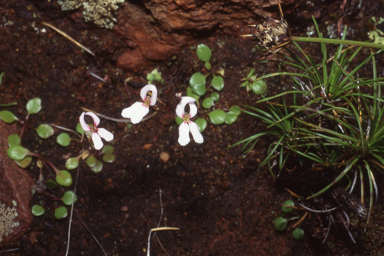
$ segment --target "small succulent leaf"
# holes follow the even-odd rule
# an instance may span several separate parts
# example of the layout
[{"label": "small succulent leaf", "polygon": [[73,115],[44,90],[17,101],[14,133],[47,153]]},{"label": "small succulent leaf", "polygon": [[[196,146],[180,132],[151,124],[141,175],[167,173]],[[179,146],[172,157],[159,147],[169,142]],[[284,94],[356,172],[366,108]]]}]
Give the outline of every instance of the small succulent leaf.
[{"label": "small succulent leaf", "polygon": [[198,73],[194,73],[191,77],[189,82],[192,87],[197,84],[204,84],[205,86],[206,82],[206,76],[202,75],[201,73],[197,72]]},{"label": "small succulent leaf", "polygon": [[83,133],[85,132],[81,126],[80,122],[79,124],[78,122],[76,126],[76,131],[81,134],[85,134]]},{"label": "small succulent leaf", "polygon": [[204,62],[209,62],[209,61],[211,57],[211,49],[207,46],[203,44],[201,44],[197,46],[196,54],[197,53],[199,59]]},{"label": "small succulent leaf", "polygon": [[40,216],[44,214],[45,210],[42,206],[38,205],[33,205],[32,208],[32,214],[36,217]]},{"label": "small succulent leaf", "polygon": [[8,136],[7,143],[8,141],[8,146],[10,147],[20,145],[21,141],[19,135],[17,134],[10,134],[12,135]]},{"label": "small succulent leaf", "polygon": [[114,154],[106,153],[108,154],[104,154],[103,157],[103,161],[107,163],[113,163],[115,160],[115,156]]},{"label": "small succulent leaf", "polygon": [[0,119],[6,123],[10,123],[8,124],[15,122],[13,121],[19,120],[13,113],[7,110],[3,110],[1,111],[0,112]]},{"label": "small succulent leaf", "polygon": [[256,94],[258,95],[262,95],[266,93],[267,91],[267,86],[265,82],[261,80],[259,80],[254,82],[253,82],[251,86],[252,87],[252,91]]},{"label": "small succulent leaf", "polygon": [[210,70],[211,68],[211,64],[209,62],[205,62],[205,66],[207,70]]},{"label": "small succulent leaf", "polygon": [[293,230],[292,235],[295,240],[300,240],[304,238],[304,230],[300,228],[295,228],[297,229]]},{"label": "small succulent leaf", "polygon": [[47,188],[47,189],[52,190],[58,188],[58,184],[54,181],[51,179],[44,182],[44,183]]},{"label": "small succulent leaf", "polygon": [[280,217],[274,220],[274,222],[275,228],[280,231],[284,231],[286,229],[287,225],[287,219],[283,218],[284,217]]},{"label": "small succulent leaf", "polygon": [[239,106],[235,105],[234,105],[230,107],[229,112],[232,112],[236,114],[236,115],[240,115],[241,114],[241,110]]},{"label": "small succulent leaf", "polygon": [[36,131],[40,137],[45,139],[48,138],[54,134],[54,130],[50,125],[46,124],[43,124],[39,125],[36,129]]},{"label": "small succulent leaf", "polygon": [[253,74],[255,70],[256,69],[251,69],[247,76],[247,78],[250,78]]},{"label": "small succulent leaf", "polygon": [[18,166],[22,168],[26,168],[30,165],[32,161],[32,157],[28,156],[29,157],[25,157],[23,160],[15,161]]},{"label": "small succulent leaf", "polygon": [[202,132],[206,129],[207,123],[207,121],[206,120],[202,118],[199,118],[195,120],[195,122],[198,126],[200,132]]},{"label": "small succulent leaf", "polygon": [[238,115],[232,112],[227,112],[227,114],[226,118],[225,123],[229,125],[233,123],[237,120],[238,116]]},{"label": "small succulent leaf", "polygon": [[61,133],[59,136],[58,135],[56,140],[58,144],[65,147],[69,145],[71,140],[71,139],[68,133],[63,133],[65,132]]},{"label": "small succulent leaf", "polygon": [[103,166],[103,163],[101,161],[97,161],[96,165],[93,167],[91,167],[91,169],[94,173],[98,173],[102,170]]},{"label": "small succulent leaf", "polygon": [[61,199],[65,205],[69,205],[68,206],[73,204],[73,203],[77,201],[77,196],[71,191],[66,191],[62,198]]},{"label": "small succulent leaf", "polygon": [[226,116],[226,114],[223,110],[219,109],[213,111],[208,114],[212,123],[217,125],[218,124],[223,124],[225,122],[227,114]]},{"label": "small succulent leaf", "polygon": [[244,87],[247,85],[248,85],[249,82],[247,81],[244,82],[240,84],[242,85],[239,86]]},{"label": "small succulent leaf", "polygon": [[55,218],[58,219],[63,219],[67,217],[68,216],[68,212],[66,207],[65,206],[61,206],[57,208],[56,207],[54,214]]},{"label": "small succulent leaf", "polygon": [[147,78],[148,81],[151,82],[155,80],[155,76],[151,73],[149,73],[146,78]]},{"label": "small succulent leaf", "polygon": [[60,185],[65,187],[69,187],[72,183],[72,178],[71,174],[67,171],[59,171],[56,175],[56,182]]},{"label": "small succulent leaf", "polygon": [[183,119],[177,116],[176,115],[175,122],[178,124],[176,125],[181,125],[183,123]]},{"label": "small succulent leaf", "polygon": [[104,154],[112,154],[114,151],[114,147],[110,145],[105,145],[102,150],[101,153]]},{"label": "small succulent leaf", "polygon": [[71,157],[73,158],[68,158],[65,164],[65,168],[68,170],[72,170],[78,167],[79,163],[79,158],[75,157]]},{"label": "small succulent leaf", "polygon": [[19,161],[24,159],[30,152],[29,150],[25,148],[20,145],[15,145],[17,146],[13,146],[8,149],[7,152],[8,155],[11,159]]},{"label": "small succulent leaf", "polygon": [[195,94],[194,92],[193,94],[192,88],[190,85],[187,89],[187,96],[195,98],[195,99],[198,103],[200,96]]},{"label": "small succulent leaf", "polygon": [[202,103],[202,106],[207,109],[208,109],[212,106],[214,105],[214,100],[210,97],[208,97],[204,99]]},{"label": "small succulent leaf", "polygon": [[33,99],[28,101],[28,104],[27,102],[26,108],[29,114],[34,114],[38,113],[41,109],[41,99],[39,98],[35,98]]},{"label": "small succulent leaf", "polygon": [[190,87],[192,87],[192,92],[200,96],[201,96],[205,95],[206,91],[206,85],[204,84],[196,84]]},{"label": "small succulent leaf", "polygon": [[91,155],[86,159],[86,164],[91,168],[95,166],[96,166],[97,162],[97,158]]},{"label": "small succulent leaf", "polygon": [[219,76],[217,76],[213,75],[213,78],[211,84],[212,87],[217,90],[220,91],[224,88],[224,82],[223,77]]},{"label": "small succulent leaf", "polygon": [[219,94],[216,92],[215,92],[211,94],[211,98],[216,102],[218,102],[220,98]]},{"label": "small succulent leaf", "polygon": [[287,200],[282,203],[284,205],[281,208],[284,213],[288,213],[293,211],[295,209],[291,208],[284,206],[285,205],[294,207],[292,206],[294,206],[294,202],[291,200]]}]

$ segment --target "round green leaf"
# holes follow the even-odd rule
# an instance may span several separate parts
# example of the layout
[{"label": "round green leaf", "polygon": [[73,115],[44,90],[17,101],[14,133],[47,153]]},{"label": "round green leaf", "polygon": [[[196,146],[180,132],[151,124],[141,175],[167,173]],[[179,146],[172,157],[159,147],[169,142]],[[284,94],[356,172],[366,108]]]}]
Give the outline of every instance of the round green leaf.
[{"label": "round green leaf", "polygon": [[91,155],[86,159],[86,164],[91,168],[95,166],[96,166],[97,162],[97,161],[96,157],[95,157]]},{"label": "round green leaf", "polygon": [[300,228],[296,228],[292,233],[293,238],[296,240],[300,240],[304,238],[304,230]]},{"label": "round green leaf", "polygon": [[254,93],[258,95],[262,95],[266,93],[267,91],[267,86],[265,82],[261,80],[259,80],[254,82],[253,81],[251,88]]},{"label": "round green leaf", "polygon": [[7,110],[2,110],[4,111],[0,111],[0,119],[6,123],[13,123],[14,121],[19,120],[13,113]]},{"label": "round green leaf", "polygon": [[236,115],[240,115],[241,114],[241,110],[239,106],[235,105],[234,105],[230,107],[229,112],[232,112],[236,114]]},{"label": "round green leaf", "polygon": [[68,212],[65,206],[61,206],[57,208],[56,207],[54,215],[56,219],[62,219],[67,217],[68,216]]},{"label": "round green leaf", "polygon": [[211,64],[209,62],[205,62],[205,66],[207,70],[210,70],[211,68]]},{"label": "round green leaf", "polygon": [[77,123],[76,130],[78,133],[83,134],[84,134],[85,131],[83,130],[80,123]]},{"label": "round green leaf", "polygon": [[36,129],[36,131],[40,137],[45,139],[53,135],[54,134],[54,130],[53,129],[50,125],[46,124],[43,124],[39,125]]},{"label": "round green leaf", "polygon": [[195,94],[194,92],[193,94],[192,87],[189,86],[187,89],[187,96],[195,98],[197,102],[199,100],[200,96]]},{"label": "round green leaf", "polygon": [[198,73],[194,73],[191,77],[189,82],[192,87],[197,84],[204,84],[205,86],[206,82],[206,76],[202,75],[201,73],[197,72]]},{"label": "round green leaf", "polygon": [[101,161],[97,161],[96,165],[93,167],[91,167],[91,170],[95,173],[99,173],[102,169],[103,165]]},{"label": "round green leaf", "polygon": [[240,84],[242,85],[239,86],[244,87],[247,85],[248,85],[249,82],[247,81],[244,82]]},{"label": "round green leaf", "polygon": [[209,61],[211,57],[211,51],[209,47],[203,44],[201,44],[197,46],[196,54],[197,53],[199,59],[204,62],[209,62]]},{"label": "round green leaf", "polygon": [[16,145],[20,145],[21,141],[19,136],[17,135],[19,134],[11,134],[8,138],[7,140],[9,147],[16,146]]},{"label": "round green leaf", "polygon": [[38,113],[41,109],[41,99],[39,98],[35,98],[29,101],[28,102],[26,106],[27,110],[29,114],[34,114]]},{"label": "round green leaf", "polygon": [[226,118],[225,123],[229,125],[233,123],[237,120],[238,117],[239,116],[232,112],[227,112],[227,114]]},{"label": "round green leaf", "polygon": [[111,163],[115,161],[115,155],[113,154],[111,154],[107,153],[109,154],[104,154],[103,157],[103,161],[107,163]]},{"label": "round green leaf", "polygon": [[201,96],[205,95],[206,91],[206,87],[205,84],[203,84],[199,83],[201,84],[196,84],[190,87],[192,87],[192,92],[200,96]]},{"label": "round green leaf", "polygon": [[46,187],[50,190],[56,189],[58,186],[58,184],[54,181],[51,179],[44,182],[44,183]]},{"label": "round green leaf", "polygon": [[71,139],[68,133],[61,133],[57,138],[56,140],[58,144],[65,147],[69,145],[71,140]]},{"label": "round green leaf", "polygon": [[112,154],[114,151],[114,147],[110,145],[105,145],[102,150],[101,153],[104,154]]},{"label": "round green leaf", "polygon": [[32,157],[28,156],[29,157],[25,157],[23,160],[15,161],[19,167],[23,168],[27,168],[31,163],[32,161]]},{"label": "round green leaf", "polygon": [[71,174],[67,171],[59,171],[56,175],[56,182],[60,185],[65,187],[69,187],[72,183],[72,178]]},{"label": "round green leaf", "polygon": [[68,170],[72,170],[78,167],[79,163],[79,159],[78,157],[74,157],[72,158],[68,158],[65,164],[66,169]]},{"label": "round green leaf", "polygon": [[223,110],[219,109],[213,111],[208,114],[212,123],[215,124],[223,124],[225,121],[227,116],[225,112]]},{"label": "round green leaf", "polygon": [[287,226],[287,221],[288,223],[287,219],[283,218],[284,217],[280,217],[274,220],[274,222],[275,228],[280,231],[281,231],[285,230]]},{"label": "round green leaf", "polygon": [[61,199],[65,205],[72,205],[72,203],[77,201],[77,196],[75,196],[75,195],[72,191],[69,191],[65,192],[65,193]]},{"label": "round green leaf", "polygon": [[219,76],[217,76],[213,75],[213,78],[211,84],[212,87],[217,90],[220,91],[224,88],[224,82],[223,77]]},{"label": "round green leaf", "polygon": [[207,109],[208,109],[212,106],[214,105],[214,100],[210,97],[208,97],[204,99],[202,103],[202,106]]},{"label": "round green leaf", "polygon": [[283,204],[282,208],[281,208],[284,213],[288,213],[293,211],[295,209],[291,208],[284,206],[285,205],[294,207],[292,206],[294,206],[294,202],[291,200],[287,200],[283,202]]},{"label": "round green leaf", "polygon": [[13,146],[8,149],[7,152],[8,155],[11,159],[19,161],[19,160],[23,160],[30,152],[29,150],[25,148],[20,145],[15,145],[17,146]]},{"label": "round green leaf", "polygon": [[176,116],[175,120],[178,126],[179,125],[183,123],[183,119],[177,116]]},{"label": "round green leaf", "polygon": [[220,98],[219,94],[217,92],[213,92],[215,93],[212,93],[210,97],[216,102],[218,102]]},{"label": "round green leaf", "polygon": [[36,217],[40,216],[44,214],[45,210],[42,206],[38,205],[33,205],[32,208],[32,214]]},{"label": "round green leaf", "polygon": [[206,129],[207,123],[207,121],[206,120],[202,118],[197,118],[199,119],[196,119],[195,123],[198,125],[200,133],[201,132],[202,132]]}]

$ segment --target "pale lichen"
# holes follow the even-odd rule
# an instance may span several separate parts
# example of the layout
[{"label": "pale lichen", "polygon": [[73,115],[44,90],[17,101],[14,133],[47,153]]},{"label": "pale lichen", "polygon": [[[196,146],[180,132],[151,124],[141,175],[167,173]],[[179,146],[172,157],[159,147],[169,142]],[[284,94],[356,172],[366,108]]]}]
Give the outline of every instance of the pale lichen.
[{"label": "pale lichen", "polygon": [[19,226],[19,222],[14,221],[15,219],[18,215],[16,208],[15,208],[17,205],[16,201],[12,201],[13,206],[12,208],[8,207],[7,208],[5,204],[0,203],[0,242],[2,242],[2,240],[3,236],[7,236],[11,233],[13,232],[13,228]]},{"label": "pale lichen", "polygon": [[123,2],[126,0],[58,0],[58,3],[63,11],[73,10],[78,8],[83,7],[83,15],[86,22],[93,21],[96,25],[110,29],[114,28],[114,24],[117,20],[114,16],[115,11],[119,8],[118,4]]},{"label": "pale lichen", "polygon": [[375,17],[370,18],[373,20],[375,26],[375,30],[368,32],[368,35],[371,40],[374,40],[374,43],[380,44],[384,44],[384,36],[383,38],[384,33],[380,30],[376,28],[376,26],[384,22],[384,18],[380,17],[379,22],[378,20],[377,22]]}]

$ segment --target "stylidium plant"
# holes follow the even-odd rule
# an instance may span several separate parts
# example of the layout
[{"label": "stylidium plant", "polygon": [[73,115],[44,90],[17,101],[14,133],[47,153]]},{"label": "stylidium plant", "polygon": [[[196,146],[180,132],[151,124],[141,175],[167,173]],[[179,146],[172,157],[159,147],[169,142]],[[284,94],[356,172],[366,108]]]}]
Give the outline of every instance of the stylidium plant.
[{"label": "stylidium plant", "polygon": [[[149,84],[148,84],[141,89],[140,94],[141,97],[144,102],[136,102],[131,106],[127,108],[123,109],[122,113],[121,115],[125,118],[130,118],[132,123],[135,124],[139,123],[143,118],[144,116],[148,114],[149,110],[149,105],[153,106],[156,104],[157,96],[157,89],[155,85]],[[148,96],[147,94],[150,90],[152,94],[152,96]]]},{"label": "stylidium plant", "polygon": [[[191,120],[197,113],[197,107],[195,103],[195,99],[187,96],[182,98],[180,102],[177,106],[176,108],[176,112],[177,116],[184,120],[183,121],[179,127],[179,136],[178,141],[181,146],[183,146],[187,145],[190,141],[189,132],[191,132],[194,139],[196,143],[203,143],[204,141],[202,134],[200,132],[197,124]],[[189,113],[185,113],[185,108],[188,103],[189,105]]]},{"label": "stylidium plant", "polygon": [[[103,128],[97,128],[98,124],[99,126],[100,120],[98,116],[91,112],[83,112],[81,115],[79,120],[82,127],[84,131],[91,131],[92,133],[92,140],[94,144],[94,146],[96,150],[100,150],[103,146],[103,142],[102,142],[101,138],[103,138],[107,141],[109,141],[113,140],[114,136],[112,133]],[[91,116],[95,124],[90,126],[85,122],[84,118],[85,115]]]}]

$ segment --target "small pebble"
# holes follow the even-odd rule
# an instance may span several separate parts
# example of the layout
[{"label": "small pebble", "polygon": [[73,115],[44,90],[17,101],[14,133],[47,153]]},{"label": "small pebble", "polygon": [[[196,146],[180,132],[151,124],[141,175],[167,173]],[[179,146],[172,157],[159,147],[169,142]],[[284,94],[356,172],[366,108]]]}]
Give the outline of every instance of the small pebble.
[{"label": "small pebble", "polygon": [[128,211],[128,206],[121,206],[121,211],[124,212]]},{"label": "small pebble", "polygon": [[168,153],[166,152],[161,152],[160,154],[160,158],[165,164],[169,159],[170,157]]}]

